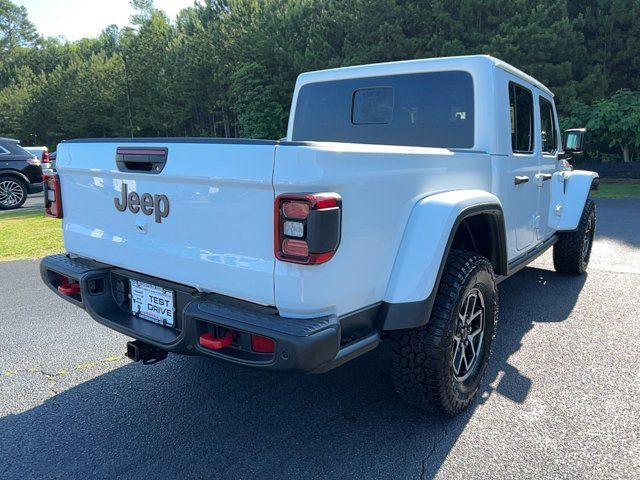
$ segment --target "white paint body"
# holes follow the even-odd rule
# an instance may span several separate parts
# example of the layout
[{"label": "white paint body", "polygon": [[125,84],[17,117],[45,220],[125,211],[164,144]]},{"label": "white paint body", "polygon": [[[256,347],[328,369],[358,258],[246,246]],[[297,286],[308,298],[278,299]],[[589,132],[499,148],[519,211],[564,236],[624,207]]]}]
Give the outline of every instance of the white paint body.
[{"label": "white paint body", "polygon": [[[382,301],[394,303],[424,300],[436,286],[437,274],[455,218],[465,208],[485,202],[503,206],[509,262],[526,255],[558,231],[575,229],[594,175],[590,172],[559,172],[557,156],[544,155],[540,150],[539,96],[553,102],[553,94],[536,80],[487,55],[391,63],[301,74],[295,88],[292,109],[294,113],[299,89],[308,83],[347,78],[454,70],[470,72],[474,83],[475,135],[473,148],[455,150],[417,147],[332,143],[233,144],[173,142],[165,138],[145,143],[109,142],[63,143],[58,146],[57,167],[61,180],[64,240],[68,252],[149,275],[265,305],[275,305],[284,317],[311,317],[329,313],[343,315]],[[342,196],[342,238],[336,255],[324,265],[306,266],[274,260],[274,200],[277,195],[297,192],[336,192]],[[531,155],[512,154],[507,84],[512,80],[533,91],[535,148]],[[114,159],[117,146],[160,146],[169,148],[167,164],[159,175],[119,172]],[[123,182],[138,193],[165,194],[171,201],[170,215],[157,224],[152,217],[115,210],[114,203]],[[530,176],[528,184],[514,185],[515,175]],[[287,140],[291,139],[295,118],[292,112]],[[552,181],[537,181],[546,173],[554,174]]]}]

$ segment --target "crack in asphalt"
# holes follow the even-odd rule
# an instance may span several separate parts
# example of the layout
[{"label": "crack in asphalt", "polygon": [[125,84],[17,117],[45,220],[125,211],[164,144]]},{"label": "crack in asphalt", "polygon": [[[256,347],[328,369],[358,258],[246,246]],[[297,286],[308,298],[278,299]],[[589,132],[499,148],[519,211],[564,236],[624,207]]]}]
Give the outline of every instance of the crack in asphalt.
[{"label": "crack in asphalt", "polygon": [[62,392],[58,389],[59,378],[72,373],[85,370],[91,370],[101,366],[121,363],[127,359],[124,355],[115,355],[96,361],[92,361],[77,365],[69,369],[64,369],[57,371],[51,371],[39,368],[28,368],[8,370],[0,373],[0,381],[21,374],[30,374],[42,376],[47,381],[48,391],[48,399],[51,406],[51,410],[43,410],[37,418],[47,415],[52,411],[56,411],[61,407],[56,400],[57,395]]},{"label": "crack in asphalt", "polygon": [[441,434],[434,441],[431,448],[427,453],[425,457],[422,459],[421,466],[420,480],[424,480],[428,477],[426,475],[428,462],[436,450],[438,445],[444,440],[447,435],[447,429],[445,424],[441,428]]}]

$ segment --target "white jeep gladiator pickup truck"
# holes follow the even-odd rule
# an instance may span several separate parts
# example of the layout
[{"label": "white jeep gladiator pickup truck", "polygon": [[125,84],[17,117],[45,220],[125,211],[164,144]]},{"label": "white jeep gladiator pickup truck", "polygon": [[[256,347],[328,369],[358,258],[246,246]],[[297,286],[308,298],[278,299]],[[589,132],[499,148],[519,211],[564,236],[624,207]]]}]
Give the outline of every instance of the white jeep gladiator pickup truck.
[{"label": "white jeep gladiator pickup truck", "polygon": [[595,206],[587,196],[598,174],[565,167],[553,95],[544,85],[510,65],[489,56],[466,56],[351,67],[301,74],[296,82],[287,137],[280,141],[195,138],[91,139],[64,141],[57,148],[57,174],[46,175],[46,214],[61,219],[67,253],[46,257],[41,262],[41,278],[58,295],[84,309],[100,323],[136,339],[127,344],[127,357],[149,363],[164,359],[168,352],[202,355],[256,368],[292,371],[325,372],[373,349],[384,339],[390,342],[392,380],[401,397],[418,407],[455,414],[471,403],[485,372],[496,327],[498,307],[497,285],[553,245],[555,269],[564,274],[582,274],[589,260],[595,225]]}]

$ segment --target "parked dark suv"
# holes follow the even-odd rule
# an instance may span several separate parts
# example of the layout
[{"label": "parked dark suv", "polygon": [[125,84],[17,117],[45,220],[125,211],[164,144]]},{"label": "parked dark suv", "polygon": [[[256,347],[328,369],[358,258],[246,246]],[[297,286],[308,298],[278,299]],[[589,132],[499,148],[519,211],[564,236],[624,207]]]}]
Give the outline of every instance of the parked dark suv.
[{"label": "parked dark suv", "polygon": [[22,206],[26,200],[28,194],[40,192],[43,190],[41,165],[39,160],[20,146],[18,140],[0,137],[0,210],[16,209]]}]

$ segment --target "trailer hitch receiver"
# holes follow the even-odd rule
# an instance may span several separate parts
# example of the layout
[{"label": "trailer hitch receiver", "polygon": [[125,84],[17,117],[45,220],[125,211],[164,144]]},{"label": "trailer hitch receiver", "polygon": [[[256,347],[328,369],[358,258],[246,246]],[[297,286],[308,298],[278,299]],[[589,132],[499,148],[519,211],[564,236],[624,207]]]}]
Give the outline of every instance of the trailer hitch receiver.
[{"label": "trailer hitch receiver", "polygon": [[136,362],[141,361],[145,365],[155,364],[167,358],[168,352],[151,345],[145,343],[138,340],[133,341],[128,341],[127,346],[126,357]]}]

